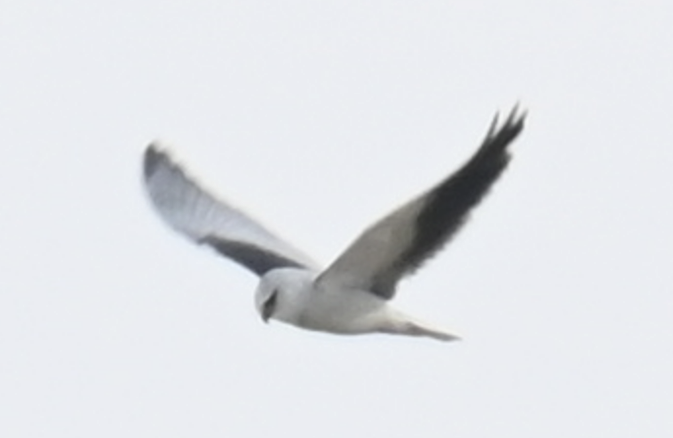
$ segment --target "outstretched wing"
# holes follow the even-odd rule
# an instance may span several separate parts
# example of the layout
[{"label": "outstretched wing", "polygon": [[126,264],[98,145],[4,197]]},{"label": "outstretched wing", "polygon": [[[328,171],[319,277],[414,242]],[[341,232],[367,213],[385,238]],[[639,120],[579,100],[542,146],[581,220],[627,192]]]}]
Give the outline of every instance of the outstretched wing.
[{"label": "outstretched wing", "polygon": [[478,204],[506,167],[510,157],[506,147],[519,135],[524,126],[525,114],[518,115],[516,107],[499,129],[496,116],[480,148],[463,167],[433,188],[385,217],[369,228],[318,277],[317,282],[324,284],[335,284],[343,287],[367,290],[385,299],[393,298],[396,284],[403,276],[411,274],[439,250],[460,228],[466,221],[470,210]]},{"label": "outstretched wing", "polygon": [[298,267],[313,268],[313,264],[308,258],[274,235],[261,225],[239,210],[217,199],[204,190],[192,179],[156,144],[151,144],[145,152],[143,169],[145,186],[151,202],[160,215],[172,228],[188,237],[196,243],[209,245],[220,253],[243,265],[260,276],[272,269],[284,267]]}]

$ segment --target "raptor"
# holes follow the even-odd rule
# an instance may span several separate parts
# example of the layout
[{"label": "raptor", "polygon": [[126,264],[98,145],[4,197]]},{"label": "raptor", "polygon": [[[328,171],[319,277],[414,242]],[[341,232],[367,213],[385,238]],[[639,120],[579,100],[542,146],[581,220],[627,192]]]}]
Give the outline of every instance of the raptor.
[{"label": "raptor", "polygon": [[275,235],[244,212],[209,193],[181,168],[157,142],[148,146],[144,156],[144,183],[151,202],[162,218],[174,229],[198,244],[207,246],[247,268],[261,278],[255,294],[256,308],[263,320],[275,319],[301,328],[340,334],[386,333],[429,337],[446,341],[458,339],[454,334],[406,314],[390,304],[400,279],[413,273],[441,249],[457,232],[466,221],[470,212],[484,197],[511,160],[508,147],[523,129],[526,115],[515,108],[503,123],[499,125],[497,114],[480,147],[464,165],[433,187],[390,213],[369,227],[340,255],[326,269],[322,269],[301,252]]}]

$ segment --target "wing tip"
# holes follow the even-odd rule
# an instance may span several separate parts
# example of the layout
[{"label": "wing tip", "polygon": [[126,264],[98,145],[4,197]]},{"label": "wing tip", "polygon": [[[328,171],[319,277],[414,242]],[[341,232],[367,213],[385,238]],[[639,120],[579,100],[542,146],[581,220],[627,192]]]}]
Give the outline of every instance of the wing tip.
[{"label": "wing tip", "polygon": [[172,163],[168,153],[164,151],[167,149],[166,145],[159,141],[154,141],[147,146],[144,154],[143,165],[143,173],[145,178],[150,178],[160,166]]},{"label": "wing tip", "polygon": [[524,128],[526,119],[528,114],[527,110],[521,110],[519,102],[513,108],[503,123],[499,124],[500,113],[496,112],[488,130],[479,152],[478,155],[485,154],[489,154],[494,152],[501,153],[505,153],[508,146],[517,138]]},{"label": "wing tip", "polygon": [[486,139],[492,139],[504,131],[516,131],[516,136],[524,127],[528,112],[526,109],[522,110],[519,102],[517,102],[512,109],[502,125],[498,126],[500,111],[496,112],[487,134]]},{"label": "wing tip", "polygon": [[517,102],[512,109],[503,127],[515,127],[520,130],[522,130],[525,124],[528,113],[528,109],[521,109],[520,102]]}]

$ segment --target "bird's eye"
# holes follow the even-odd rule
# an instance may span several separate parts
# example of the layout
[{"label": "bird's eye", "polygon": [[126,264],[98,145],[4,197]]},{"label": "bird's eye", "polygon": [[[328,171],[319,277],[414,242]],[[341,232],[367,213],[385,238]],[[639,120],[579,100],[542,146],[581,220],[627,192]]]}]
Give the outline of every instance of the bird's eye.
[{"label": "bird's eye", "polygon": [[263,306],[262,317],[265,322],[272,316],[275,310],[277,302],[278,291],[274,290],[273,292],[265,302]]}]

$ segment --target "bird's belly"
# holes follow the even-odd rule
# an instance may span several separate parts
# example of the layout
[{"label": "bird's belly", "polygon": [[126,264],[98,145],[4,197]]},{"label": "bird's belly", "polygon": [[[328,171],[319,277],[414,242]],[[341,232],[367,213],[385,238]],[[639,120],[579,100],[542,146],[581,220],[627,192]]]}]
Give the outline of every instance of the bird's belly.
[{"label": "bird's belly", "polygon": [[328,293],[315,295],[307,304],[306,308],[301,313],[296,324],[306,329],[345,334],[358,334],[378,331],[380,318],[386,303],[370,294],[357,291],[342,292],[337,295]]}]

